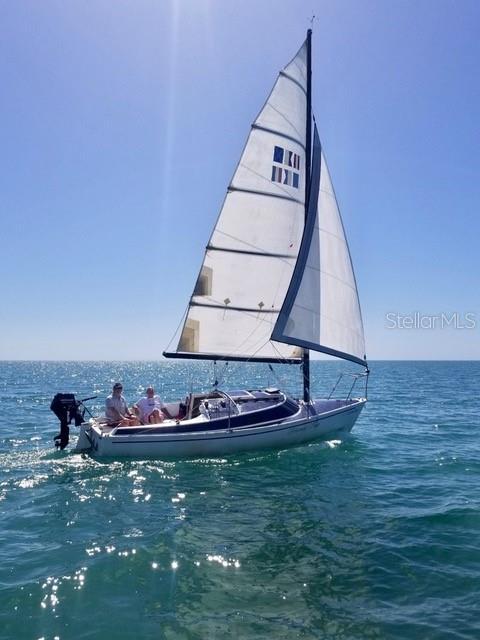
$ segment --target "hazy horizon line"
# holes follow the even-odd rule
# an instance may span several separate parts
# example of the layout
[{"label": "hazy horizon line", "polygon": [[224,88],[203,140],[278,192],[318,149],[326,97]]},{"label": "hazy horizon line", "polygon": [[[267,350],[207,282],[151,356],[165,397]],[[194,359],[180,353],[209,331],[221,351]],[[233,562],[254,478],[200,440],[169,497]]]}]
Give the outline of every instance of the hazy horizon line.
[{"label": "hazy horizon line", "polygon": [[[37,358],[26,359],[22,358],[10,358],[0,359],[0,363],[19,362],[35,362],[56,363],[60,362],[83,363],[103,363],[107,362],[116,363],[161,363],[165,362],[179,364],[188,360],[193,360],[188,358],[182,359],[169,359],[165,358],[159,359],[82,359],[57,358],[53,359]],[[366,361],[370,364],[374,362],[480,362],[480,358],[401,358],[377,358]],[[339,362],[343,359],[333,358],[311,358],[311,362]],[[261,361],[243,361],[243,364],[265,364]],[[236,362],[232,360],[220,359],[216,362]],[[195,359],[195,361],[212,362],[212,360],[207,360]],[[298,363],[286,363],[289,364],[303,364],[300,360]],[[284,364],[280,359],[278,364]]]}]

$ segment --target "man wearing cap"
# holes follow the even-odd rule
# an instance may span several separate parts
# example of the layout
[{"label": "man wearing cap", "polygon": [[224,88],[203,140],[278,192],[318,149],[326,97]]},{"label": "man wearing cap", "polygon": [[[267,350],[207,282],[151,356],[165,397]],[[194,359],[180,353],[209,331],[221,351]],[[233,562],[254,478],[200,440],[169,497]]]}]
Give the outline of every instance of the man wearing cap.
[{"label": "man wearing cap", "polygon": [[123,387],[121,383],[117,382],[113,385],[112,394],[106,398],[106,410],[105,412],[107,420],[109,426],[136,426],[140,424],[138,420],[133,413],[129,410],[125,399],[122,394]]}]

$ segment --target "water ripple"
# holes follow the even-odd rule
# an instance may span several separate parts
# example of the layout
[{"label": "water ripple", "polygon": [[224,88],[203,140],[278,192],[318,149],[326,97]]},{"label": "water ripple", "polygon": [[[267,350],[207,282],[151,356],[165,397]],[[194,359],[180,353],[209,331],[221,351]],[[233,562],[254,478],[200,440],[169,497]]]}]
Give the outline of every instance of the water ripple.
[{"label": "water ripple", "polygon": [[[478,363],[374,363],[370,401],[350,439],[280,451],[192,461],[97,461],[74,454],[52,452],[52,437],[58,428],[49,408],[50,398],[61,388],[86,397],[94,390],[103,398],[116,378],[124,380],[126,397],[133,399],[151,382],[167,397],[182,396],[191,381],[213,378],[207,365],[144,363],[1,363],[0,368],[0,397],[4,410],[0,420],[0,638],[118,638],[145,637],[202,639],[230,637],[253,638],[434,638],[480,638],[478,593],[480,508],[475,479],[480,469],[479,435],[480,415],[475,385],[480,369]],[[337,363],[312,363],[315,384],[322,389],[339,374]],[[245,385],[249,376],[260,381],[260,370],[231,367],[226,375],[233,386]],[[292,389],[298,388],[298,379],[282,370]],[[92,403],[100,410],[101,398]]]}]

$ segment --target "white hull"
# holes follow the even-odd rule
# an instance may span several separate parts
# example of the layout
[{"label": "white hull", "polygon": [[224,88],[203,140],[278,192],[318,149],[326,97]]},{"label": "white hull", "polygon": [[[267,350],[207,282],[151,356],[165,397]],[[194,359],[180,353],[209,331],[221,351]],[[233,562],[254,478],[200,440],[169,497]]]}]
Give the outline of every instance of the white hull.
[{"label": "white hull", "polygon": [[326,440],[338,437],[351,431],[366,401],[362,398],[347,401],[333,400],[317,400],[312,403],[307,414],[307,407],[302,404],[297,414],[284,420],[247,427],[189,432],[165,433],[158,432],[149,434],[148,429],[139,434],[121,435],[120,430],[110,429],[101,426],[95,422],[82,425],[76,451],[87,452],[96,457],[159,458],[157,459],[214,457],[243,452],[283,448],[307,443],[318,440]]}]

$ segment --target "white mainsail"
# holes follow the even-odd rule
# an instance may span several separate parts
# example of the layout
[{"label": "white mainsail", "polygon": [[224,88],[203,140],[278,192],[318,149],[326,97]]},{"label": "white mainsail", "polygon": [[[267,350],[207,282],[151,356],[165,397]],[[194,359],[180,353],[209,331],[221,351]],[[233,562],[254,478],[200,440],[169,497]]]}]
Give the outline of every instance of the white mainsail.
[{"label": "white mainsail", "polygon": [[292,61],[281,71],[268,99],[253,125],[230,185],[215,227],[207,247],[203,263],[188,308],[176,351],[164,354],[170,356],[259,360],[300,360],[303,351],[295,346],[272,342],[271,335],[292,277],[303,233],[305,209],[305,168],[307,101],[307,48],[305,42]]},{"label": "white mainsail", "polygon": [[337,201],[324,155],[321,148],[318,132],[315,125],[310,200],[304,236],[297,264],[287,296],[272,337],[276,340],[351,360],[365,365],[365,346],[363,325],[356,283],[349,250]]}]

